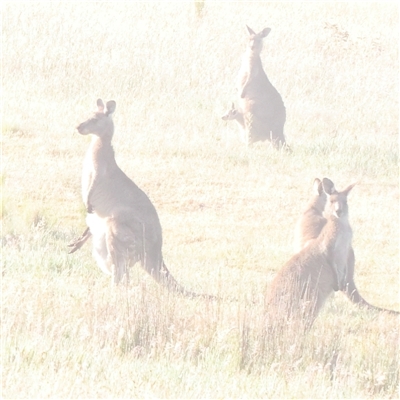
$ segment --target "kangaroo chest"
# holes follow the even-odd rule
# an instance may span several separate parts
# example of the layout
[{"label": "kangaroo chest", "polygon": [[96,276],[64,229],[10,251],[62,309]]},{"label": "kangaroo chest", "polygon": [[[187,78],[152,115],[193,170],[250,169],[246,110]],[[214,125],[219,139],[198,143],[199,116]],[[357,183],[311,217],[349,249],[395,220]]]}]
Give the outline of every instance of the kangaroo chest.
[{"label": "kangaroo chest", "polygon": [[89,204],[93,199],[98,197],[101,192],[105,190],[107,181],[108,181],[117,167],[114,156],[114,152],[111,145],[104,145],[98,138],[93,138],[84,160],[82,176],[82,194],[84,203]]},{"label": "kangaroo chest", "polygon": [[328,230],[328,234],[326,238],[326,242],[328,261],[331,266],[335,270],[339,289],[344,288],[348,265],[347,266],[349,252],[351,247],[352,237],[352,231],[347,219],[334,221],[329,221],[327,225]]},{"label": "kangaroo chest", "polygon": [[248,54],[245,54],[243,58],[238,78],[239,78],[239,82],[242,86],[245,82],[249,78],[253,79],[259,76],[265,75],[261,62],[260,58],[258,57],[249,56]]}]

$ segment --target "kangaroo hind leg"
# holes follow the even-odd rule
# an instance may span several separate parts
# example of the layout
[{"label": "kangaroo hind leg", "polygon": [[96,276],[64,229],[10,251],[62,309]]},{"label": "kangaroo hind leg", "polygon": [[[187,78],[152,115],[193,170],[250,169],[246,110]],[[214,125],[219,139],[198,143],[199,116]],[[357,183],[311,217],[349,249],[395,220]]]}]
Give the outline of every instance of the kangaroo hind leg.
[{"label": "kangaroo hind leg", "polygon": [[135,245],[136,241],[132,231],[128,225],[116,220],[115,218],[109,218],[107,222],[106,241],[108,256],[108,263],[111,269],[114,283],[117,284],[122,280],[126,273],[127,284],[129,281],[129,265],[139,261],[135,250],[136,246]]}]

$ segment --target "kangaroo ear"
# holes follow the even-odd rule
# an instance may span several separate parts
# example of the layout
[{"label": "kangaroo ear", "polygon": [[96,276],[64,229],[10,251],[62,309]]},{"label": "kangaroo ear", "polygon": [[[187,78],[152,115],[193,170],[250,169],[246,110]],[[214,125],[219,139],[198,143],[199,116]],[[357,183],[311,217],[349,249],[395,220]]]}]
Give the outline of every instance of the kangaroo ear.
[{"label": "kangaroo ear", "polygon": [[232,110],[236,109],[235,108],[233,101],[232,104]]},{"label": "kangaroo ear", "polygon": [[104,104],[102,100],[102,99],[99,98],[97,101],[97,107],[99,112],[103,112],[104,110]]},{"label": "kangaroo ear", "polygon": [[315,178],[313,184],[313,190],[314,194],[318,196],[322,195],[323,191],[322,183],[320,179],[319,178]]},{"label": "kangaroo ear", "polygon": [[346,195],[347,196],[352,189],[357,183],[356,181],[355,183],[354,183],[350,185],[345,189],[340,193],[342,193]]},{"label": "kangaroo ear", "polygon": [[327,178],[323,178],[322,184],[324,192],[329,195],[330,195],[336,192],[336,190],[334,186],[334,184],[331,180]]},{"label": "kangaroo ear", "polygon": [[255,33],[250,27],[246,25],[248,32],[250,35],[255,35]]},{"label": "kangaroo ear", "polygon": [[113,114],[115,110],[116,106],[116,102],[112,100],[111,100],[107,102],[106,105],[107,110],[105,114],[108,115]]},{"label": "kangaroo ear", "polygon": [[269,36],[267,35],[271,32],[271,28],[265,28],[264,30],[259,33],[260,37],[265,38],[263,37]]}]

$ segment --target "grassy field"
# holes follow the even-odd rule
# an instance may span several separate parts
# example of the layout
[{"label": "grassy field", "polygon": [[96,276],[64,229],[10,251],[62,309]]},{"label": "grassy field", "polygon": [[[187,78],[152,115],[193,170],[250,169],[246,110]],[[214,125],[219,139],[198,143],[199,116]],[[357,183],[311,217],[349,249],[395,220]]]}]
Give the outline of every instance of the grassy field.
[{"label": "grassy field", "polygon": [[[357,309],[339,292],[329,300],[307,336],[283,333],[278,337],[267,337],[264,327],[264,292],[270,281],[292,254],[294,226],[309,197],[314,177],[330,176],[339,189],[358,181],[349,198],[350,221],[354,231],[353,244],[356,256],[356,284],[366,300],[377,306],[399,310],[399,9],[395,2],[207,2],[197,5],[193,2],[2,2],[2,398],[395,398],[399,396],[399,317]],[[157,209],[163,229],[165,261],[172,273],[187,289],[221,295],[222,301],[190,300],[162,289],[137,266],[132,270],[130,286],[114,287],[95,265],[89,244],[73,255],[67,255],[67,244],[85,228],[85,214],[80,193],[80,174],[88,140],[76,133],[75,127],[94,110],[97,97],[116,100],[114,147],[118,164],[147,193]],[[246,23],[257,32],[268,26],[273,30],[265,40],[262,61],[269,78],[282,95],[287,111],[285,133],[292,153],[276,151],[263,142],[247,149],[240,141],[236,124],[223,122],[220,118],[237,98],[235,83],[246,41]]]}]

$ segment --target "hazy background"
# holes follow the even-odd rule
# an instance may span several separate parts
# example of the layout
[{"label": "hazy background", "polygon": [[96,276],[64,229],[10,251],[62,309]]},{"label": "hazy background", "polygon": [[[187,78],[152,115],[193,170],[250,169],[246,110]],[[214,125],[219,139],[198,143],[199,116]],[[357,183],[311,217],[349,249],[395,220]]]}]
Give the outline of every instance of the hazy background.
[{"label": "hazy background", "polygon": [[[263,293],[274,274],[292,256],[294,224],[305,206],[315,177],[329,176],[339,189],[358,181],[349,198],[350,220],[353,227],[357,286],[369,303],[399,310],[399,181],[398,177],[399,79],[398,4],[391,2],[63,2],[3,2],[2,7],[2,229],[3,277],[2,281],[3,397],[8,398],[169,397],[173,398],[254,397],[395,397],[398,392],[398,318],[359,310],[339,293],[329,300],[307,338],[282,337],[282,343],[294,344],[290,353],[270,348],[263,326]],[[160,288],[136,265],[130,287],[111,288],[110,278],[101,273],[91,255],[90,243],[73,255],[67,255],[66,244],[83,231],[85,214],[80,193],[81,164],[90,140],[77,134],[75,127],[93,112],[98,97],[116,100],[114,147],[118,164],[147,193],[157,209],[163,227],[165,260],[175,278],[191,290],[218,294],[227,300],[214,303],[183,299]],[[246,23],[256,32],[270,26],[261,57],[266,73],[283,98],[287,110],[286,137],[293,153],[277,152],[264,142],[247,149],[240,141],[236,124],[220,118],[237,98],[235,83],[247,37]]]}]

